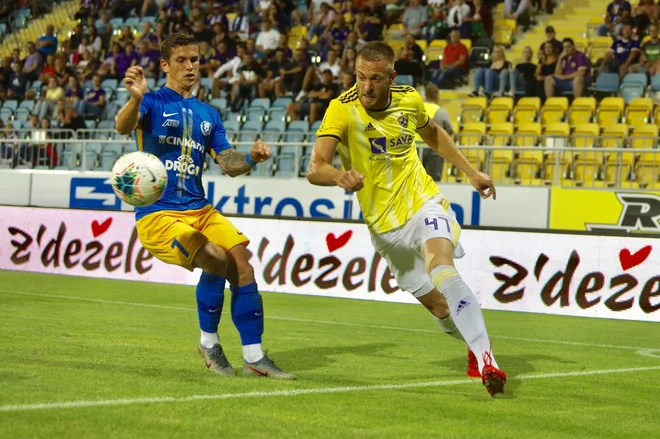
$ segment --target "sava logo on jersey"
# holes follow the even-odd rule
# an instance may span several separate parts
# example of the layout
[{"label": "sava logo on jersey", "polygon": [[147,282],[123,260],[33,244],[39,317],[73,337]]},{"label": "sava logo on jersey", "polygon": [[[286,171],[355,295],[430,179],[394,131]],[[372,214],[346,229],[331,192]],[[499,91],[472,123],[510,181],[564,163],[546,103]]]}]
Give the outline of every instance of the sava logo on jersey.
[{"label": "sava logo on jersey", "polygon": [[385,137],[369,138],[368,140],[371,147],[372,153],[377,154],[383,154],[387,152],[387,148],[394,148],[406,146],[414,144],[414,139],[413,135],[408,134],[404,134],[396,138],[392,138],[388,139]]},{"label": "sava logo on jersey", "polygon": [[167,171],[171,170],[177,173],[177,177],[179,177],[183,174],[187,179],[191,176],[195,176],[199,175],[200,171],[200,167],[196,165],[191,157],[187,155],[180,155],[176,161],[168,160],[165,161],[165,167]]}]

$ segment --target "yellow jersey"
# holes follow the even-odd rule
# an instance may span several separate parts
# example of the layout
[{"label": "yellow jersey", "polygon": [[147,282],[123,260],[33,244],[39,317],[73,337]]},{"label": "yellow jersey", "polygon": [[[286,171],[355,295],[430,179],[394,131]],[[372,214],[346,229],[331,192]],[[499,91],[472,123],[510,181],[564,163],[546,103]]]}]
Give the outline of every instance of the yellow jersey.
[{"label": "yellow jersey", "polygon": [[331,101],[316,137],[333,137],[339,141],[338,149],[344,170],[354,170],[365,176],[362,189],[356,193],[365,222],[372,233],[384,233],[403,226],[428,200],[439,194],[439,189],[433,180],[425,171],[419,159],[414,139],[417,130],[426,126],[430,121],[421,96],[414,88],[408,86],[392,85],[389,106],[381,111],[367,110],[360,104],[355,86]]},{"label": "yellow jersey", "polygon": [[[424,106],[426,110],[427,113],[431,119],[434,119],[436,113],[440,108],[440,106],[434,103],[428,102],[424,102]],[[422,143],[423,144],[424,143],[419,134],[417,133],[415,138],[416,142]]]}]

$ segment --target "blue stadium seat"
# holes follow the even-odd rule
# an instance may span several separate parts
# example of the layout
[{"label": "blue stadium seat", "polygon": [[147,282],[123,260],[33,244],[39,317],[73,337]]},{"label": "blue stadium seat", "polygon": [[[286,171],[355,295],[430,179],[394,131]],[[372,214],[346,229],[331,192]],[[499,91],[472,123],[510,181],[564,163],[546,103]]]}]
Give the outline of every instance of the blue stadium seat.
[{"label": "blue stadium seat", "polygon": [[97,168],[97,164],[98,154],[95,152],[88,149],[85,156],[86,160],[85,170],[93,170]]},{"label": "blue stadium seat", "polygon": [[278,108],[282,108],[286,109],[287,105],[292,102],[293,102],[292,98],[286,97],[279,97],[281,98],[277,98],[271,105],[270,108],[273,109]]},{"label": "blue stadium seat", "polygon": [[648,79],[646,74],[644,73],[628,73],[623,79],[623,84],[631,84],[636,83],[640,85],[644,88],[648,86]]},{"label": "blue stadium seat", "polygon": [[261,108],[248,108],[246,115],[246,117],[248,121],[252,120],[256,120],[261,121],[265,119],[265,111]]},{"label": "blue stadium seat", "polygon": [[60,158],[60,166],[64,167],[66,169],[74,169],[76,166],[76,154],[75,154],[70,150],[65,150],[61,153]]},{"label": "blue stadium seat", "polygon": [[105,152],[101,154],[100,159],[99,168],[102,170],[106,171],[110,171],[112,168],[118,157],[118,154],[117,154],[110,152]]},{"label": "blue stadium seat", "polygon": [[270,100],[267,98],[257,98],[252,100],[249,106],[249,108],[260,108],[264,110],[268,110],[271,106]]},{"label": "blue stadium seat", "polygon": [[149,90],[154,90],[156,86],[156,82],[155,78],[147,78],[147,86]]},{"label": "blue stadium seat", "polygon": [[287,116],[286,109],[280,108],[272,108],[269,110],[268,117],[269,121],[285,121]]},{"label": "blue stadium seat", "polygon": [[280,154],[275,157],[275,162],[276,164],[274,176],[279,177],[288,178],[292,178],[296,177],[295,172],[295,155],[288,153],[281,154]]},{"label": "blue stadium seat", "polygon": [[398,75],[396,78],[396,84],[403,85],[413,86],[414,83],[412,75]]},{"label": "blue stadium seat", "polygon": [[115,125],[114,121],[110,120],[103,120],[98,122],[97,129],[102,130],[106,130],[111,131],[109,130],[114,130],[114,125]]},{"label": "blue stadium seat", "polygon": [[112,24],[115,30],[116,29],[121,29],[124,23],[124,19],[121,17],[115,17],[110,19],[110,24]]},{"label": "blue stadium seat", "polygon": [[225,111],[227,108],[227,99],[225,98],[214,98],[210,100],[209,105],[219,110],[221,110],[221,113]]},{"label": "blue stadium seat", "polygon": [[118,86],[118,80],[113,78],[109,78],[102,81],[101,85],[104,89],[108,88],[112,90],[113,92]]},{"label": "blue stadium seat", "polygon": [[15,130],[19,130],[22,129],[23,125],[23,121],[17,119],[10,122]]},{"label": "blue stadium seat", "polygon": [[201,79],[201,86],[205,88],[208,93],[213,87],[213,78],[204,77],[202,78]]},{"label": "blue stadium seat", "polygon": [[241,127],[238,140],[242,142],[253,142],[257,140],[259,134],[262,130],[262,123],[258,120],[249,120]]},{"label": "blue stadium seat", "polygon": [[89,129],[95,129],[96,127],[96,122],[93,120],[85,120],[85,124],[88,130]]},{"label": "blue stadium seat", "polygon": [[645,94],[645,89],[647,88],[638,83],[624,83],[620,86],[620,94],[626,104],[629,104],[634,98],[643,97]]},{"label": "blue stadium seat", "polygon": [[13,112],[11,109],[7,108],[0,108],[0,119],[2,119],[5,124],[11,121],[11,120],[13,116]]},{"label": "blue stadium seat", "polygon": [[594,86],[589,88],[589,90],[602,93],[615,94],[619,92],[619,75],[615,73],[601,73],[598,77]]},{"label": "blue stadium seat", "polygon": [[34,109],[35,103],[33,100],[24,100],[19,104],[18,109],[26,109],[30,111],[31,111]]},{"label": "blue stadium seat", "polygon": [[231,130],[234,132],[238,131],[240,127],[239,124],[238,120],[235,118],[227,118],[223,123],[224,126],[227,131]]},{"label": "blue stadium seat", "polygon": [[19,107],[15,113],[14,118],[15,116],[15,119],[21,122],[27,122],[31,114],[31,112],[26,109],[20,109]]},{"label": "blue stadium seat", "polygon": [[285,123],[282,121],[278,121],[270,120],[266,125],[262,132],[261,137],[265,142],[270,143],[274,143],[278,142],[281,138],[282,134],[285,130]]},{"label": "blue stadium seat", "polygon": [[110,154],[111,155],[118,156],[122,154],[123,153],[123,149],[121,144],[117,143],[105,143],[107,144],[103,144],[101,154],[104,155]]},{"label": "blue stadium seat", "polygon": [[[140,18],[138,17],[130,17],[126,19],[123,24],[125,26],[130,26],[134,28],[139,26],[140,20]],[[141,28],[140,31],[142,30]]]},{"label": "blue stadium seat", "polygon": [[163,78],[159,80],[156,86],[157,89],[159,89],[163,87],[166,84],[167,80],[166,78]]},{"label": "blue stadium seat", "polygon": [[9,109],[13,112],[14,111],[18,108],[18,101],[16,100],[6,100],[2,106],[3,109]]},{"label": "blue stadium seat", "polygon": [[157,22],[157,17],[153,16],[146,16],[142,18],[139,23],[142,24],[143,24],[146,22],[148,22],[155,26],[156,20]]},{"label": "blue stadium seat", "polygon": [[91,151],[95,154],[100,154],[103,150],[103,145],[100,143],[89,143],[86,145],[86,149],[88,152]]},{"label": "blue stadium seat", "polygon": [[285,141],[290,142],[303,143],[305,135],[309,130],[309,123],[306,121],[294,121],[289,124],[286,135]]}]

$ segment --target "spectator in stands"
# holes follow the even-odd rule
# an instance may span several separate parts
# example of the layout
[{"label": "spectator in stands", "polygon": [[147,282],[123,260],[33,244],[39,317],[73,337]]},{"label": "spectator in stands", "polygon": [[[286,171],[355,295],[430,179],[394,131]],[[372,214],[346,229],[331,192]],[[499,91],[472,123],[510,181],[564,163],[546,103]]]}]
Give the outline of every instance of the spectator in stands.
[{"label": "spectator in stands", "polygon": [[57,38],[54,34],[54,26],[51,24],[47,24],[45,34],[38,39],[36,44],[38,52],[44,57],[55,54],[57,51],[58,43]]},{"label": "spectator in stands", "polygon": [[545,82],[546,78],[554,75],[556,70],[558,53],[556,51],[555,47],[550,43],[546,42],[543,46],[543,52],[535,72],[536,83],[535,85],[536,95],[542,98],[545,98]]},{"label": "spectator in stands", "polygon": [[39,77],[40,72],[42,67],[43,61],[42,55],[36,51],[36,47],[34,43],[31,42],[26,45],[27,52],[27,56],[26,56],[22,71],[25,75],[28,81],[32,82],[36,81]]},{"label": "spectator in stands", "polygon": [[214,80],[213,91],[213,97],[219,97],[221,90],[225,88],[226,85],[235,83],[239,77],[238,69],[242,66],[244,56],[246,52],[245,44],[242,43],[237,46],[237,55],[233,58],[219,67],[213,75]]},{"label": "spectator in stands", "polygon": [[512,67],[510,62],[506,60],[504,47],[500,45],[495,45],[492,54],[491,63],[488,68],[482,67],[477,68],[475,72],[474,83],[474,91],[468,95],[473,97],[486,95],[489,96],[502,96],[509,84],[509,71]]},{"label": "spectator in stands", "polygon": [[299,115],[304,115],[309,114],[309,120],[310,124],[322,119],[325,112],[331,100],[338,96],[338,84],[334,82],[333,72],[329,69],[322,71],[322,82],[314,86],[307,96],[307,100],[300,102],[294,102],[287,105],[287,113],[292,120],[297,120]]},{"label": "spectator in stands", "polygon": [[445,39],[449,31],[447,21],[446,12],[444,8],[440,6],[436,6],[433,10],[432,15],[427,26],[424,27],[421,32],[421,38],[428,40],[441,39]]},{"label": "spectator in stands", "polygon": [[630,23],[624,23],[621,27],[621,36],[615,39],[610,48],[605,55],[598,70],[599,75],[604,72],[611,73],[618,73],[622,79],[628,71],[629,66],[633,65],[641,53],[639,40],[632,38],[632,28]]},{"label": "spectator in stands", "polygon": [[357,53],[365,43],[365,42],[359,39],[356,31],[352,30],[348,35],[345,43],[344,44],[344,51],[341,58],[345,57],[346,52],[350,49],[353,49]]},{"label": "spectator in stands", "polygon": [[232,20],[228,27],[229,33],[231,38],[235,40],[237,39],[243,41],[247,40],[249,29],[249,18],[243,13],[242,9],[239,9],[236,16]]},{"label": "spectator in stands", "polygon": [[29,146],[31,150],[32,159],[31,161],[33,166],[46,166],[51,169],[57,165],[58,161],[58,155],[52,142],[53,135],[52,135],[50,119],[45,117],[38,122],[39,127],[31,132],[31,138],[32,142]]},{"label": "spectator in stands", "polygon": [[659,7],[654,0],[640,0],[639,4],[635,10],[632,19],[633,33],[637,35],[644,35],[647,29],[651,23],[655,23],[658,19],[659,11]]},{"label": "spectator in stands", "polygon": [[65,99],[67,103],[71,106],[77,106],[79,101],[83,100],[83,92],[76,77],[74,76],[70,76],[65,94]]},{"label": "spectator in stands", "polygon": [[[427,113],[434,121],[437,124],[445,130],[449,135],[453,135],[454,131],[449,113],[438,105],[439,97],[439,90],[434,84],[430,83],[425,86],[425,94],[424,105]],[[429,148],[423,148],[422,160],[425,170],[436,182],[442,180],[444,161],[442,157]],[[416,139],[419,143],[421,139],[418,135]]]},{"label": "spectator in stands", "polygon": [[464,18],[463,21],[471,23],[471,35],[476,38],[485,37],[492,37],[493,31],[493,18],[491,10],[482,0],[474,0],[474,12],[472,16]]},{"label": "spectator in stands", "polygon": [[308,90],[305,86],[311,87],[311,84],[307,85],[305,81],[309,82],[307,71],[315,71],[311,63],[308,58],[305,50],[301,49],[297,49],[294,58],[291,69],[282,72],[282,78],[283,95],[290,95],[299,96],[301,92]]},{"label": "spectator in stands", "polygon": [[555,29],[553,26],[547,26],[545,30],[546,36],[546,41],[542,43],[539,47],[539,52],[538,54],[540,59],[543,52],[545,43],[551,43],[555,48],[556,53],[561,53],[563,49],[563,43],[557,39]]},{"label": "spectator in stands", "polygon": [[83,59],[78,64],[78,74],[82,82],[84,82],[91,79],[101,66],[98,56],[99,55],[88,51],[84,53]]},{"label": "spectator in stands", "polygon": [[103,79],[114,78],[119,79],[117,75],[117,60],[122,52],[122,48],[120,47],[118,43],[114,43],[112,48],[112,52],[108,54],[99,68],[97,74]]},{"label": "spectator in stands", "polygon": [[275,50],[278,46],[280,37],[280,32],[276,29],[272,27],[272,23],[269,19],[262,21],[261,27],[261,31],[258,36],[255,42],[257,48],[262,51],[268,56],[270,52]]},{"label": "spectator in stands", "polygon": [[313,17],[310,21],[309,31],[307,37],[311,42],[315,36],[320,37],[330,25],[334,22],[336,14],[329,4],[329,0],[322,0],[320,6],[320,10],[318,14]]},{"label": "spectator in stands", "polygon": [[245,43],[246,45],[246,51],[252,54],[255,58],[261,62],[262,61],[266,59],[266,57],[264,53],[261,49],[257,47],[255,39],[251,38],[248,38]]},{"label": "spectator in stands", "polygon": [[338,92],[338,96],[343,93],[350,89],[355,83],[355,77],[354,72],[343,71],[341,75],[341,79]]},{"label": "spectator in stands", "polygon": [[401,20],[403,24],[404,31],[411,34],[416,37],[420,37],[422,29],[427,23],[429,18],[428,15],[428,7],[420,5],[420,0],[411,0],[410,5],[406,8]]},{"label": "spectator in stands", "polygon": [[354,48],[350,47],[344,51],[344,55],[340,63],[341,69],[343,71],[350,72],[348,73],[355,74],[356,61],[357,57],[357,52]]},{"label": "spectator in stands", "polygon": [[529,0],[504,0],[504,5],[505,17],[515,19],[518,26],[522,26],[525,31],[529,28],[531,21],[532,5]]},{"label": "spectator in stands", "polygon": [[440,64],[440,69],[433,73],[431,81],[440,88],[446,87],[450,82],[459,78],[467,72],[468,49],[460,40],[460,32],[457,28],[450,32],[450,41],[445,47],[443,51],[443,57]]},{"label": "spectator in stands", "polygon": [[144,22],[143,26],[143,30],[142,34],[133,41],[134,46],[138,45],[142,42],[147,42],[152,50],[159,50],[160,48],[158,45],[158,38],[157,34],[153,31],[153,27],[151,22]]},{"label": "spectator in stands", "polygon": [[79,23],[75,25],[73,34],[70,37],[66,42],[65,49],[69,52],[75,51],[79,46],[82,42],[82,38],[84,37],[84,29],[82,23]]},{"label": "spectator in stands", "polygon": [[420,46],[416,42],[412,34],[406,34],[405,44],[399,51],[398,56],[395,62],[395,69],[399,75],[411,75],[414,79],[414,84],[421,83],[424,78],[424,65],[422,62],[423,52]]},{"label": "spectator in stands", "polygon": [[87,128],[84,119],[80,116],[75,108],[71,107],[67,107],[64,112],[64,116],[62,120],[63,123],[61,127],[63,129],[75,131],[81,130],[85,130]]},{"label": "spectator in stands", "polygon": [[329,49],[327,53],[326,61],[322,62],[319,66],[317,70],[317,77],[319,81],[322,79],[322,72],[326,70],[330,70],[333,74],[334,79],[337,80],[339,77],[341,70],[340,60],[339,60],[337,51],[333,49]]},{"label": "spectator in stands", "polygon": [[562,41],[563,47],[563,51],[558,57],[555,74],[545,78],[545,91],[546,97],[553,97],[555,93],[572,92],[575,99],[583,96],[586,87],[589,83],[589,68],[590,64],[586,55],[575,48],[574,41],[570,38],[566,38]]},{"label": "spectator in stands", "polygon": [[45,64],[42,68],[38,79],[44,84],[48,83],[50,78],[55,77],[56,73],[55,60],[55,55],[47,55]]},{"label": "spectator in stands", "polygon": [[3,100],[7,99],[6,94],[10,86],[11,76],[12,72],[11,61],[11,57],[4,57],[0,66],[0,100],[5,101]]},{"label": "spectator in stands", "polygon": [[159,53],[150,49],[149,43],[142,42],[139,47],[139,52],[137,58],[137,65],[142,67],[147,78],[157,78],[159,73],[158,65],[158,61]]},{"label": "spectator in stands", "polygon": [[523,51],[523,62],[517,64],[514,69],[510,70],[509,74],[510,88],[509,95],[513,97],[522,85],[525,96],[533,96],[535,88],[535,74],[537,67],[532,61],[533,53],[531,46],[526,46]]},{"label": "spectator in stands", "polygon": [[71,68],[67,66],[66,61],[63,55],[58,55],[55,59],[55,77],[61,87],[65,87],[69,82],[69,78],[76,74]]},{"label": "spectator in stands", "polygon": [[627,21],[631,14],[631,4],[626,0],[614,0],[606,7],[605,22],[598,29],[598,36],[606,36],[609,34],[613,36],[619,36],[622,24]]},{"label": "spectator in stands", "polygon": [[58,102],[65,98],[65,91],[59,84],[56,78],[50,78],[45,95],[40,96],[40,101],[37,109],[37,113],[40,119],[48,118],[53,116]]},{"label": "spectator in stands", "polygon": [[113,26],[110,22],[110,17],[108,13],[104,11],[101,15],[100,21],[96,23],[96,27],[100,36],[102,41],[103,47],[109,47],[111,39],[113,35],[114,30]]},{"label": "spectator in stands", "polygon": [[[25,148],[22,144],[18,142],[19,136],[12,123],[7,123],[5,127],[5,131],[2,136],[2,150],[0,154],[5,164],[9,164],[13,168],[14,168],[20,165],[24,166],[29,165],[24,156],[25,152]],[[2,120],[0,118],[0,124],[2,124]]]},{"label": "spectator in stands", "polygon": [[238,80],[234,83],[231,94],[231,107],[233,112],[239,112],[244,102],[249,101],[257,94],[258,85],[263,79],[265,75],[261,66],[248,51],[243,58],[243,62],[242,66],[238,68]]},{"label": "spectator in stands", "polygon": [[259,97],[264,98],[268,97],[274,93],[277,99],[284,94],[284,88],[281,83],[284,73],[291,70],[294,66],[292,61],[287,59],[283,50],[279,48],[276,50],[274,60],[269,63],[265,78],[258,86],[258,91]]},{"label": "spectator in stands", "polygon": [[229,25],[227,17],[223,11],[223,7],[222,3],[214,2],[212,11],[209,15],[208,24],[212,26],[216,23],[220,23],[228,27]]},{"label": "spectator in stands", "polygon": [[22,66],[18,63],[14,62],[12,65],[13,72],[10,76],[10,86],[7,92],[7,97],[10,99],[17,99],[21,100],[24,98],[28,81],[28,77],[23,71]]},{"label": "spectator in stands", "polygon": [[123,51],[119,51],[121,52],[115,57],[115,61],[116,79],[122,80],[124,77],[128,68],[137,64],[137,54],[135,50],[133,43],[128,43]]},{"label": "spectator in stands", "polygon": [[[118,43],[124,49],[129,42],[134,42],[135,38],[130,26],[124,26],[121,31],[120,35],[113,40],[113,44]],[[90,29],[90,35],[91,33],[91,27]]]},{"label": "spectator in stands", "polygon": [[639,63],[630,66],[629,72],[636,73],[647,73],[652,76],[660,71],[659,67],[660,55],[660,38],[658,38],[658,24],[651,24],[649,27],[649,33],[650,39],[642,45]]},{"label": "spectator in stands", "polygon": [[[91,50],[94,53],[100,54],[104,48],[102,40],[97,30],[96,26],[89,26],[88,31],[87,42],[88,40],[87,50]],[[132,32],[127,35],[132,36]]]},{"label": "spectator in stands", "polygon": [[334,21],[332,25],[327,27],[324,33],[321,38],[325,45],[323,52],[327,52],[328,48],[331,47],[338,42],[343,44],[348,38],[348,36],[351,31],[351,27],[347,25],[343,14],[337,14]]},{"label": "spectator in stands", "polygon": [[458,28],[462,38],[470,38],[472,30],[472,25],[469,19],[472,14],[470,6],[462,0],[452,0],[452,5],[448,13],[446,23],[449,28]]},{"label": "spectator in stands", "polygon": [[93,85],[92,89],[88,91],[84,100],[79,101],[78,112],[85,118],[90,117],[99,118],[101,115],[106,104],[106,91],[101,87],[102,79],[98,74],[93,77],[92,81]]}]

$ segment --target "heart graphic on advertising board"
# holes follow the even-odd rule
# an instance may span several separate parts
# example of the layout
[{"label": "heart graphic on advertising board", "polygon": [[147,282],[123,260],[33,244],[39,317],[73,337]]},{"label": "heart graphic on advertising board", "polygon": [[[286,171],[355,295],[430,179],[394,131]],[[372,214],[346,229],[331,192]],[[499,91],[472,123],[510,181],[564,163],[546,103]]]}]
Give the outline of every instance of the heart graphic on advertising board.
[{"label": "heart graphic on advertising board", "polygon": [[651,252],[652,246],[648,245],[634,253],[631,253],[629,249],[625,249],[621,250],[619,254],[619,258],[621,266],[624,271],[639,265],[647,259]]},{"label": "heart graphic on advertising board", "polygon": [[329,253],[339,249],[343,247],[347,244],[350,239],[353,231],[349,230],[338,236],[335,236],[334,233],[329,233],[326,237],[326,242]]},{"label": "heart graphic on advertising board", "polygon": [[95,220],[92,222],[91,227],[94,238],[96,238],[104,233],[108,230],[112,223],[112,218],[107,218],[106,220],[101,223]]}]

